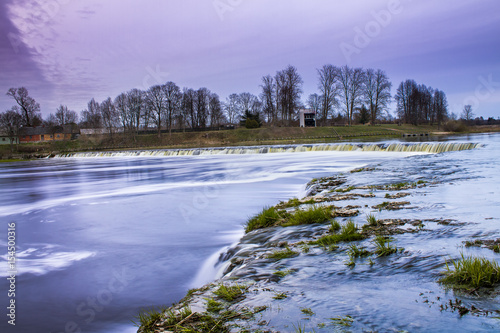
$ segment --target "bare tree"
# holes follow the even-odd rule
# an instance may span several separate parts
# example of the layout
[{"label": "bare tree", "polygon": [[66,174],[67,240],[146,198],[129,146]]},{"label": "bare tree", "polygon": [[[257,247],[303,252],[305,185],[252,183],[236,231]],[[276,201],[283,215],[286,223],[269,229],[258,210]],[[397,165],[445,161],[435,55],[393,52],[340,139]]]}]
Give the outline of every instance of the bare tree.
[{"label": "bare tree", "polygon": [[258,113],[259,111],[259,106],[258,108],[259,102],[258,97],[252,94],[247,92],[242,92],[239,96],[238,102],[240,107],[240,110],[243,114],[243,112],[248,111],[252,113]]},{"label": "bare tree", "polygon": [[[147,109],[145,106],[145,93],[138,89],[131,89],[127,94],[128,109],[130,122],[131,126],[135,128],[136,134],[139,129],[141,123],[141,119],[146,118],[145,110]],[[145,127],[147,127],[147,122],[145,119]]]},{"label": "bare tree", "polygon": [[224,109],[228,119],[229,124],[234,124],[237,120],[241,114],[241,112],[239,108],[240,103],[239,100],[239,95],[234,93],[228,97],[226,98],[226,102],[224,104]]},{"label": "bare tree", "polygon": [[113,132],[119,121],[119,114],[113,102],[109,96],[106,100],[101,103],[101,110],[102,118],[104,126],[108,129],[108,133],[112,139],[113,133]]},{"label": "bare tree", "polygon": [[310,94],[308,99],[307,102],[307,106],[312,110],[318,115],[319,115],[321,110],[322,110],[322,100],[323,102],[322,96],[320,96],[316,93],[312,93],[314,94]]},{"label": "bare tree", "polygon": [[124,131],[130,132],[134,129],[133,128],[132,124],[133,120],[129,111],[129,107],[128,96],[126,93],[121,93],[115,98],[114,103],[117,112],[119,116],[120,121]]},{"label": "bare tree", "polygon": [[277,72],[275,77],[276,85],[276,92],[277,110],[281,113],[282,119],[289,124],[297,110],[299,109],[301,104],[300,100],[302,92],[302,87],[303,81],[297,70],[294,66],[289,65],[286,69]]},{"label": "bare tree", "polygon": [[196,120],[196,124],[195,128],[200,128],[202,129],[206,127],[208,121],[209,111],[208,105],[209,103],[209,98],[211,91],[204,87],[199,89],[195,93],[195,98]]},{"label": "bare tree", "polygon": [[401,82],[397,90],[395,97],[397,104],[397,110],[398,116],[403,122],[410,123],[416,123],[416,120],[414,116],[413,108],[412,95],[417,86],[416,82],[413,80],[407,80],[402,82]]},{"label": "bare tree", "polygon": [[447,119],[448,115],[448,104],[446,95],[443,91],[437,90],[434,93],[434,105],[438,127],[438,130],[443,122]]},{"label": "bare tree", "polygon": [[78,120],[78,116],[76,112],[68,109],[68,107],[64,105],[60,105],[57,109],[55,115],[55,116],[57,120],[57,124],[61,126],[67,124],[76,123]]},{"label": "bare tree", "polygon": [[23,125],[29,127],[37,125],[37,123],[41,122],[40,104],[36,102],[33,98],[29,96],[28,91],[25,87],[18,88],[10,88],[6,94],[14,99],[20,108],[23,119]]},{"label": "bare tree", "polygon": [[321,98],[320,118],[322,119],[322,124],[325,125],[327,124],[328,116],[333,110],[334,106],[338,104],[337,97],[339,94],[339,86],[338,82],[339,74],[339,68],[329,64],[324,66],[320,69],[318,69],[319,81],[318,86],[321,94],[320,98]]},{"label": "bare tree", "polygon": [[225,117],[223,112],[221,103],[218,95],[214,93],[212,93],[209,97],[209,104],[210,122],[210,126],[213,127],[218,127],[222,125],[225,121]]},{"label": "bare tree", "polygon": [[14,150],[14,146],[13,144],[15,140],[17,144],[16,138],[17,138],[19,134],[19,130],[21,127],[23,122],[23,118],[19,112],[14,108],[2,113],[0,113],[0,129],[9,137],[10,143],[11,152],[15,151]]},{"label": "bare tree", "polygon": [[352,125],[353,114],[355,109],[361,105],[364,94],[363,87],[363,83],[365,79],[365,74],[363,68],[351,68],[346,65],[341,67],[339,73],[339,81],[341,88],[341,97],[344,108],[348,121],[349,126]]},{"label": "bare tree", "polygon": [[430,87],[423,85],[418,85],[415,93],[419,94],[416,96],[418,108],[417,113],[418,111],[419,117],[418,115],[419,122],[433,124],[436,118],[435,110],[433,105],[433,101],[434,89]]},{"label": "bare tree", "polygon": [[85,128],[92,128],[94,129],[102,127],[102,123],[101,108],[98,102],[96,102],[94,98],[91,99],[93,100],[89,101],[87,110],[83,110],[81,113],[81,125]]},{"label": "bare tree", "polygon": [[180,88],[173,82],[168,82],[163,86],[163,90],[165,95],[166,107],[165,106],[166,115],[166,121],[168,129],[171,136],[172,124],[176,116],[180,111],[181,104],[182,98],[182,94]]},{"label": "bare tree", "polygon": [[195,101],[196,93],[193,89],[189,88],[184,88],[183,91],[182,103],[181,107],[181,111],[184,116],[184,118],[191,128],[196,128],[197,119],[195,105]]},{"label": "bare tree", "polygon": [[463,110],[461,116],[462,119],[468,122],[474,119],[474,114],[472,110],[472,105],[465,105]]},{"label": "bare tree", "polygon": [[156,124],[158,136],[160,139],[161,135],[161,130],[162,126],[163,118],[165,114],[166,104],[166,100],[163,88],[160,84],[150,87],[146,94],[146,100],[147,106],[151,113],[152,118]]},{"label": "bare tree", "polygon": [[372,69],[367,69],[364,84],[365,93],[366,101],[368,105],[371,118],[371,125],[375,125],[376,120],[380,116],[382,112],[386,110],[391,100],[391,90],[392,84],[389,80],[385,72],[380,69],[376,71]]},{"label": "bare tree", "polygon": [[47,127],[51,127],[58,126],[60,123],[58,118],[52,113],[51,112],[43,122],[43,125]]},{"label": "bare tree", "polygon": [[276,85],[274,79],[271,75],[267,75],[262,78],[262,86],[261,84],[262,92],[260,96],[263,106],[263,111],[267,118],[268,123],[274,124],[277,119],[276,108]]},{"label": "bare tree", "polygon": [[66,123],[64,124],[75,124],[79,121],[78,114],[77,112],[72,110],[68,110],[68,112],[66,115]]}]

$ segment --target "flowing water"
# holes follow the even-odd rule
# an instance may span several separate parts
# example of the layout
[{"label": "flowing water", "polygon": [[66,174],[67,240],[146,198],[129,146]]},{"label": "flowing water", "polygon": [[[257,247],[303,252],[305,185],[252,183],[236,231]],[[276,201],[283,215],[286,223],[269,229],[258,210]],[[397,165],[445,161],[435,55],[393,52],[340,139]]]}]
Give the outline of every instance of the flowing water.
[{"label": "flowing water", "polygon": [[[5,317],[0,323],[0,332],[136,332],[130,321],[141,308],[170,304],[181,299],[189,288],[197,287],[216,278],[224,267],[223,263],[217,264],[220,253],[235,245],[242,236],[244,221],[264,207],[305,193],[305,185],[311,178],[331,175],[367,165],[377,165],[377,173],[350,174],[349,181],[355,184],[384,184],[405,179],[435,179],[438,185],[413,193],[410,202],[419,208],[404,211],[404,218],[447,218],[466,223],[446,228],[438,225],[429,225],[433,232],[398,236],[398,246],[406,248],[405,254],[387,261],[382,271],[368,268],[346,271],[340,257],[318,254],[323,261],[321,267],[309,266],[308,256],[300,256],[289,264],[299,272],[281,282],[283,288],[302,289],[303,293],[294,296],[294,306],[281,315],[268,311],[277,326],[283,330],[296,320],[301,306],[318,308],[317,318],[337,315],[353,315],[362,329],[423,328],[442,322],[441,329],[477,326],[478,330],[495,330],[494,319],[469,317],[458,319],[456,315],[423,305],[423,298],[430,292],[444,296],[449,295],[435,283],[436,275],[442,267],[445,258],[457,256],[462,241],[474,235],[495,239],[499,235],[498,194],[500,155],[500,138],[497,134],[457,138],[441,144],[413,144],[387,143],[372,145],[332,145],[172,151],[78,154],[43,160],[0,165],[0,217],[4,230],[0,242],[3,254],[7,253],[7,223],[15,223],[17,252],[16,301],[16,327],[9,325]],[[9,284],[4,278],[0,284],[0,308],[7,308]],[[0,276],[7,277],[7,256],[3,255]],[[498,256],[489,250],[466,249],[493,258]],[[259,269],[262,274],[274,268],[264,262]],[[489,308],[496,307],[496,299],[483,301]],[[244,239],[250,244],[259,244],[259,239]],[[467,150],[433,154],[429,153],[459,149]],[[389,216],[403,213],[380,213]]]}]

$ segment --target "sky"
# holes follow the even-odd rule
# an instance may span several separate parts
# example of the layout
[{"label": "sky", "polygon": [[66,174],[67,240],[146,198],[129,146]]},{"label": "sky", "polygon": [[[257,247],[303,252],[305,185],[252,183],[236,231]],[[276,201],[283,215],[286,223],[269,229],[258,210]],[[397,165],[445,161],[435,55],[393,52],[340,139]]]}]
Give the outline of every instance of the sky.
[{"label": "sky", "polygon": [[0,8],[0,112],[10,109],[15,103],[6,93],[9,88],[25,86],[33,98],[40,103],[43,116],[53,113],[61,103],[76,111],[83,111],[91,98],[101,101],[134,88],[145,89],[171,80],[181,87],[199,88],[205,86],[224,100],[232,93],[250,92],[258,96],[262,77],[294,65],[304,80],[302,101],[306,101],[309,94],[318,92],[317,69],[327,64],[385,70],[393,84],[393,95],[401,81],[408,79],[442,90],[447,94],[450,112],[459,115],[465,104],[471,104],[476,116],[500,118],[500,2],[496,0],[363,0],[340,1],[324,0],[44,0],[1,0]]}]

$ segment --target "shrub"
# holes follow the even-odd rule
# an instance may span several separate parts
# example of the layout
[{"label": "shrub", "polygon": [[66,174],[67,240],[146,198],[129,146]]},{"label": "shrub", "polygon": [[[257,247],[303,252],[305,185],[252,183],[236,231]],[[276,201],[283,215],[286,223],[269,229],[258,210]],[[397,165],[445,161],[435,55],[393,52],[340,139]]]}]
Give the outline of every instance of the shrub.
[{"label": "shrub", "polygon": [[252,119],[247,119],[245,122],[245,126],[247,129],[251,129],[258,128],[260,127],[259,123],[256,120]]},{"label": "shrub", "polygon": [[465,122],[452,120],[447,122],[443,125],[443,130],[450,132],[465,132],[468,130],[468,126],[464,123]]}]

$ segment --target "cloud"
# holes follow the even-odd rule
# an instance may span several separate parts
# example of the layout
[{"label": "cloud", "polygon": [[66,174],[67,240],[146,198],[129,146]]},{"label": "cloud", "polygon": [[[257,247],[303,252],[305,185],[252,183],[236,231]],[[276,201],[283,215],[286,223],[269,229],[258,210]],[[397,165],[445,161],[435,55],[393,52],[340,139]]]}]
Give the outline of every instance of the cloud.
[{"label": "cloud", "polygon": [[[387,9],[389,4],[398,0],[357,0],[349,2],[286,0],[267,1],[263,0],[219,1],[227,5],[225,11],[218,10],[213,1],[186,0],[180,1],[147,0],[140,2],[134,0],[82,1],[54,0],[42,2],[38,0],[12,0],[1,6],[3,16],[12,24],[2,30],[18,32],[21,52],[13,56],[0,55],[2,64],[12,64],[7,84],[22,84],[39,91],[50,90],[40,101],[45,114],[52,111],[61,103],[80,111],[92,97],[102,100],[133,88],[147,89],[143,82],[158,83],[148,80],[151,70],[159,68],[162,80],[171,80],[182,86],[198,87],[206,86],[223,98],[233,92],[249,91],[258,94],[261,76],[273,73],[291,63],[298,68],[305,81],[305,97],[316,90],[316,69],[327,63],[342,65],[347,62],[339,47],[342,42],[353,42],[356,27],[364,29],[367,23],[374,20],[374,13]],[[448,0],[438,2],[401,0],[402,12],[391,19],[360,53],[353,56],[352,66],[384,68],[392,77],[396,88],[399,79],[412,78],[455,94],[457,82],[473,80],[482,73],[498,68],[497,56],[500,44],[495,43],[500,22],[495,10],[499,6],[492,0],[479,3],[469,0],[458,3]]]}]

